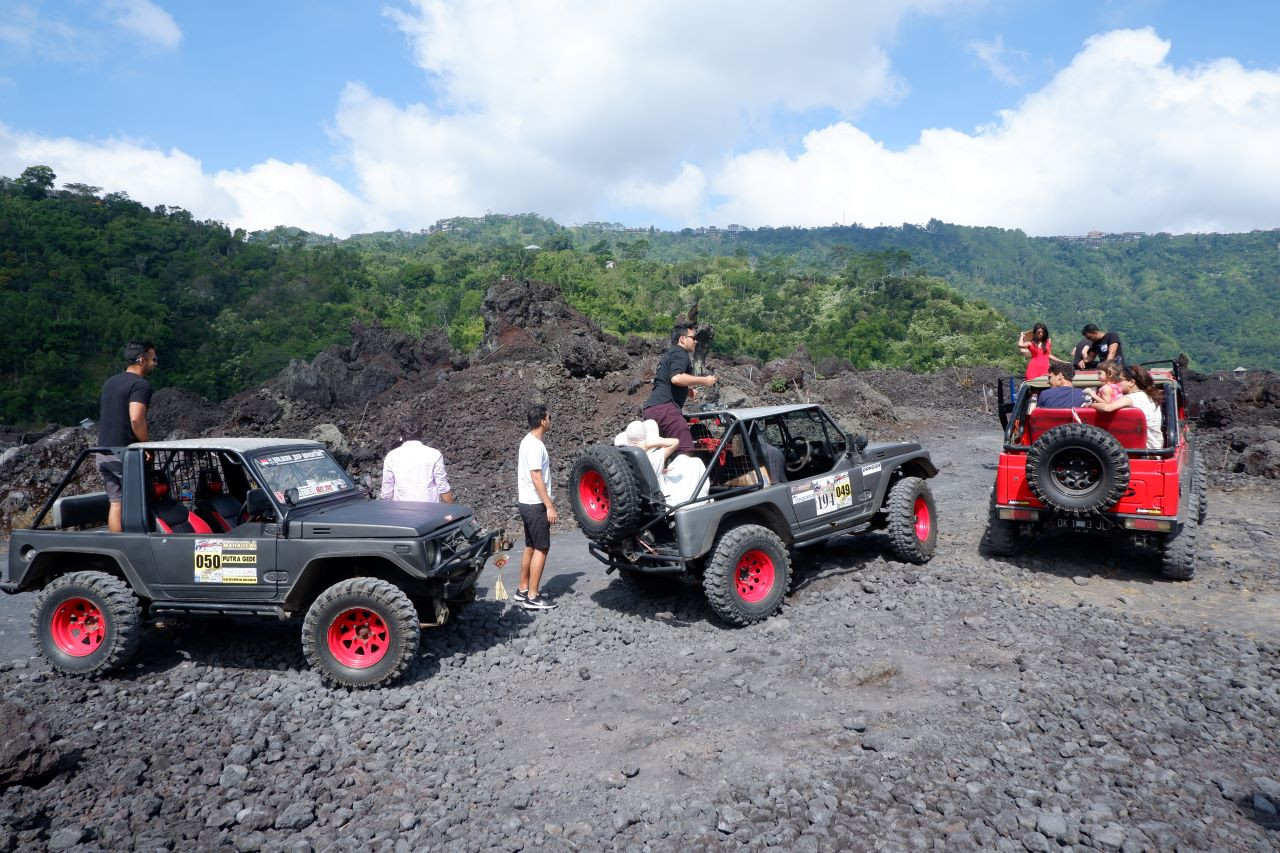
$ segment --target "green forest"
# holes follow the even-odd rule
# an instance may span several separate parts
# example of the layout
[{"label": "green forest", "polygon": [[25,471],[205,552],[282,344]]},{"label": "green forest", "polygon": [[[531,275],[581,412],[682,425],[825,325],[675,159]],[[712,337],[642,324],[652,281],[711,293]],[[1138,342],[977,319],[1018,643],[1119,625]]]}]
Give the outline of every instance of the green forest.
[{"label": "green forest", "polygon": [[1070,349],[1084,321],[1122,332],[1130,355],[1149,360],[1186,352],[1199,368],[1274,367],[1279,359],[1276,289],[1280,267],[1277,234],[1154,236],[1100,245],[932,222],[921,228],[762,229],[737,233],[638,231],[600,223],[566,228],[536,214],[449,219],[427,233],[388,232],[336,240],[285,226],[252,234],[163,205],[149,208],[120,193],[81,184],[63,184],[48,167],[31,166],[15,178],[0,178],[0,308],[10,328],[0,341],[0,422],[24,425],[96,417],[98,388],[118,365],[119,346],[133,337],[153,340],[162,355],[156,385],[176,385],[221,400],[275,374],[293,358],[309,358],[331,343],[348,341],[352,319],[375,319],[413,333],[444,327],[457,350],[471,352],[484,334],[480,309],[487,287],[502,274],[558,283],[571,303],[612,333],[662,336],[693,302],[716,329],[718,351],[772,359],[804,345],[813,357],[839,356],[859,367],[897,367],[925,371],[956,364],[1017,364],[1016,331],[1041,318],[1055,330],[1058,350]]}]

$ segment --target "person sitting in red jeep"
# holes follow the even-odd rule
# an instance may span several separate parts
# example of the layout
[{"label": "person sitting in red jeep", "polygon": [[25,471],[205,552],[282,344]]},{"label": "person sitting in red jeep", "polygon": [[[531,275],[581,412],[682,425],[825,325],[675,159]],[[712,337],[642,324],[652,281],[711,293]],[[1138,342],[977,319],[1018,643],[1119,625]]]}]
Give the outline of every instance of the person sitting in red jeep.
[{"label": "person sitting in red jeep", "polygon": [[1150,373],[1142,366],[1132,365],[1124,367],[1119,382],[1123,395],[1106,402],[1092,389],[1085,389],[1086,398],[1094,409],[1101,412],[1110,412],[1131,406],[1143,412],[1146,419],[1146,449],[1158,449],[1164,447],[1161,408],[1165,393],[1156,387]]},{"label": "person sitting in red jeep", "polygon": [[1083,408],[1086,404],[1086,399],[1082,389],[1075,388],[1072,381],[1074,372],[1069,365],[1055,363],[1048,366],[1048,377],[1050,388],[1040,391],[1035,401],[1035,405],[1041,408]]}]

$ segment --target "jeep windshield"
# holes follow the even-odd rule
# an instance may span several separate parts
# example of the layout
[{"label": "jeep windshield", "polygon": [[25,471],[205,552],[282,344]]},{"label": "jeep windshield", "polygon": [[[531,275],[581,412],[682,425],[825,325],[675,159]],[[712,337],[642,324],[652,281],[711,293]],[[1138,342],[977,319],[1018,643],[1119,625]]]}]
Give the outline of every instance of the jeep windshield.
[{"label": "jeep windshield", "polygon": [[289,489],[296,489],[295,502],[299,503],[354,491],[355,485],[340,464],[323,448],[306,448],[293,451],[284,450],[260,452],[252,456],[263,486],[275,496],[278,501],[285,503]]}]

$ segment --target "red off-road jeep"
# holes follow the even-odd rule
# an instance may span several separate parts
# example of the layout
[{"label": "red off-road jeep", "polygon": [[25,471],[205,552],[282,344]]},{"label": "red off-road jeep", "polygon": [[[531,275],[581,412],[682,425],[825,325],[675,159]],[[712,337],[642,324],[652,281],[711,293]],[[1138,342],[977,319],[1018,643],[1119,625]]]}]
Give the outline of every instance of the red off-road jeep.
[{"label": "red off-road jeep", "polygon": [[[1008,403],[1001,385],[999,415],[1006,434],[992,493],[984,545],[991,555],[1012,555],[1024,541],[1051,530],[1079,533],[1118,533],[1161,552],[1163,576],[1180,581],[1193,578],[1197,561],[1197,534],[1207,509],[1205,462],[1194,447],[1192,430],[1186,419],[1186,404],[1178,363],[1151,369],[1157,386],[1164,391],[1162,449],[1146,449],[1146,417],[1132,406],[1106,414],[1089,408],[1069,409],[1033,407],[1035,395],[1048,386],[1046,378],[1026,381]],[[1101,384],[1097,371],[1077,371],[1073,383],[1077,387],[1096,387]]]}]

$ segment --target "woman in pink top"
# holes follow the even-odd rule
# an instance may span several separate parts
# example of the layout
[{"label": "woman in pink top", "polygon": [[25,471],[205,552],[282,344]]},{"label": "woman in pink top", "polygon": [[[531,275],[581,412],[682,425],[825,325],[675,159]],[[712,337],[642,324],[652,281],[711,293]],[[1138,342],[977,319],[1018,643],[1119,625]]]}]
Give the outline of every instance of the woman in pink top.
[{"label": "woman in pink top", "polygon": [[1047,374],[1050,360],[1065,364],[1069,363],[1052,355],[1049,331],[1045,324],[1037,322],[1030,332],[1021,332],[1018,341],[1018,347],[1022,353],[1030,358],[1027,366],[1024,378],[1028,380]]}]

